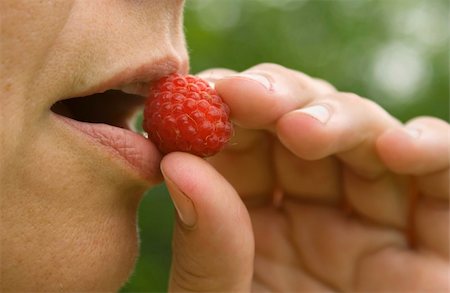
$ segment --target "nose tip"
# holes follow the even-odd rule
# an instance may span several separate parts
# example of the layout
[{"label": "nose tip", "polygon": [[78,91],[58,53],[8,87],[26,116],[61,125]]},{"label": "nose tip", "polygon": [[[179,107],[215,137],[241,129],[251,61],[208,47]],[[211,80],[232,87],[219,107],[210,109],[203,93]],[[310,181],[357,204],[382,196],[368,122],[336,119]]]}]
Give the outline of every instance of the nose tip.
[{"label": "nose tip", "polygon": [[171,72],[175,72],[184,75],[188,74],[190,69],[189,59],[188,57],[187,50],[184,48],[176,48],[172,47],[171,51],[168,55],[168,58],[171,62],[172,67],[173,71]]},{"label": "nose tip", "polygon": [[180,62],[179,73],[185,75],[189,73],[190,67],[189,60],[187,56],[186,57],[182,57]]},{"label": "nose tip", "polygon": [[189,73],[190,68],[188,51],[187,50],[184,40],[182,41],[184,42],[174,43],[170,44],[169,47],[170,47],[168,51],[166,56],[171,62],[172,67],[173,71],[171,72],[176,72],[180,74],[185,75]]}]

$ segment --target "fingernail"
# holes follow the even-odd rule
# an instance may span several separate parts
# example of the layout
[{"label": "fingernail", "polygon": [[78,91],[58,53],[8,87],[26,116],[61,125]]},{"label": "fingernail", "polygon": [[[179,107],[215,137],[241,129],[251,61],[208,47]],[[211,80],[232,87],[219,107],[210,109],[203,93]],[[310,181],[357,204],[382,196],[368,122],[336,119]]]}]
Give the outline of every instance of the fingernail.
[{"label": "fingernail", "polygon": [[326,124],[328,121],[330,117],[330,112],[327,107],[320,105],[316,105],[312,106],[296,110],[296,112],[300,112],[304,114],[306,114],[314,118],[320,122],[324,124]]},{"label": "fingernail", "polygon": [[182,192],[174,182],[163,174],[165,179],[166,185],[168,189],[176,210],[179,218],[184,225],[188,228],[191,228],[195,226],[197,222],[197,214],[193,203],[191,199],[183,192]]},{"label": "fingernail", "polygon": [[261,74],[248,72],[249,73],[240,73],[240,74],[227,77],[228,78],[238,78],[249,79],[257,82],[265,88],[265,89],[270,90],[272,89],[272,84],[270,80],[268,78]]},{"label": "fingernail", "polygon": [[410,127],[405,127],[404,129],[407,134],[411,137],[416,139],[420,137],[421,131],[419,129]]}]

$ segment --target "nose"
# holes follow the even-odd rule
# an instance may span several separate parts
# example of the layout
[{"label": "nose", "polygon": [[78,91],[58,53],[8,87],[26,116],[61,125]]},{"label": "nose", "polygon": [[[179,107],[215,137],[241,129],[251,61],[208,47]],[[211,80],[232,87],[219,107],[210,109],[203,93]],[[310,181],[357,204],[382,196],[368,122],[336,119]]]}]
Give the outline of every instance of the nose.
[{"label": "nose", "polygon": [[187,74],[189,71],[189,61],[184,32],[183,27],[183,12],[184,0],[146,0],[133,2],[136,6],[134,9],[140,8],[145,16],[146,23],[145,21],[140,28],[143,36],[148,36],[157,34],[160,41],[154,42],[155,38],[152,39],[147,45],[157,50],[165,50],[165,53],[171,55],[177,59],[178,66],[178,72],[182,74]]}]

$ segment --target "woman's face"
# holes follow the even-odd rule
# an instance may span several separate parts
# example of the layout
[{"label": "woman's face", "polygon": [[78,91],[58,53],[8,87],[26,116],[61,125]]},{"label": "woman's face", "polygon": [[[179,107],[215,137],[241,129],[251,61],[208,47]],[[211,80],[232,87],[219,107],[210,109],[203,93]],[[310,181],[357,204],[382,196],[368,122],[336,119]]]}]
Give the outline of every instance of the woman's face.
[{"label": "woman's face", "polygon": [[163,75],[174,72],[186,73],[189,67],[182,28],[182,0],[70,0],[56,1],[3,0],[0,7],[2,20],[1,41],[0,152],[2,263],[1,269],[2,289],[26,290],[31,288],[49,291],[117,290],[127,278],[133,267],[137,252],[137,244],[135,216],[138,203],[144,190],[160,181],[159,164],[160,156],[152,144],[128,129],[127,121],[141,105],[150,83]]}]

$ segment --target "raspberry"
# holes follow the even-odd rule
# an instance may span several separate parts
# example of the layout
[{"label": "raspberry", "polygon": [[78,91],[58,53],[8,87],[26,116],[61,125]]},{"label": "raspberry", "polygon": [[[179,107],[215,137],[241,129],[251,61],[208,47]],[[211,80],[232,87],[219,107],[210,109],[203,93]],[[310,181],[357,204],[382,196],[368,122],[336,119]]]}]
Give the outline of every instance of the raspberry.
[{"label": "raspberry", "polygon": [[229,116],[230,110],[214,89],[209,86],[207,82],[197,77],[190,75],[171,74],[158,80],[152,89],[145,105],[143,127],[149,138],[158,148],[164,154],[175,151],[182,151],[203,157],[212,156],[221,150],[230,139],[233,131]]}]

